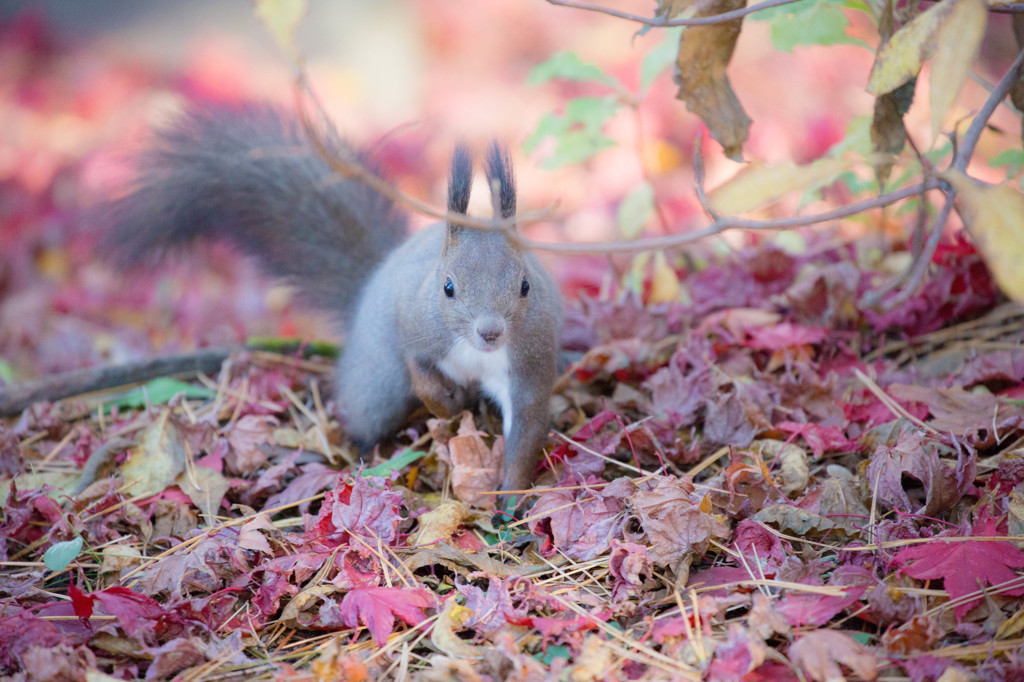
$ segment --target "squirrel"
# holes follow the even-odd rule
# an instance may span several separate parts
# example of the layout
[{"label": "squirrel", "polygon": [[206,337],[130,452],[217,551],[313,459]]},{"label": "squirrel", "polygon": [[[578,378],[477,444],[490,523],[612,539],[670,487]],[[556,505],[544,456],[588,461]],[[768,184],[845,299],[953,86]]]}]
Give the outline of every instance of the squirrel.
[{"label": "squirrel", "polygon": [[[160,128],[139,157],[139,174],[127,195],[110,201],[104,212],[108,231],[99,248],[125,266],[201,240],[222,240],[254,258],[267,273],[291,281],[309,304],[337,315],[346,337],[337,369],[336,393],[348,434],[363,454],[400,428],[420,403],[436,416],[451,417],[483,395],[500,409],[506,445],[501,490],[528,489],[549,427],[549,401],[556,377],[562,305],[557,285],[534,255],[522,249],[502,231],[477,229],[441,221],[409,235],[404,218],[389,199],[356,180],[339,177],[316,151],[296,118],[272,106],[249,105],[239,108],[192,104],[169,125]],[[485,167],[498,217],[511,219],[516,209],[516,190],[510,155],[495,142],[487,150]],[[468,149],[460,143],[453,151],[448,180],[448,211],[466,214],[474,169]],[[357,158],[362,166],[377,170],[367,154],[348,146],[328,123],[323,143],[340,158]]]}]

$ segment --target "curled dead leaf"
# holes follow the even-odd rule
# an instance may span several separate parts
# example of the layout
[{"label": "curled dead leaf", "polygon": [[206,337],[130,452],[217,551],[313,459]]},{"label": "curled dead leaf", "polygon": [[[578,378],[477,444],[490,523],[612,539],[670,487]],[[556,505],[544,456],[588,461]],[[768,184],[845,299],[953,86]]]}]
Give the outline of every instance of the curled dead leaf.
[{"label": "curled dead leaf", "polygon": [[[679,86],[677,98],[685,101],[688,109],[698,115],[706,124],[712,137],[721,144],[727,157],[736,161],[743,161],[742,146],[748,136],[751,120],[746,113],[732,88],[725,70],[731,60],[742,25],[742,18],[713,25],[688,27],[682,34],[677,59],[676,81]],[[696,17],[715,15],[742,8],[746,5],[746,0],[712,0],[701,5]],[[692,2],[672,2],[671,16],[690,6]]]},{"label": "curled dead leaf", "polygon": [[430,638],[432,643],[440,650],[446,654],[457,658],[465,658],[478,659],[482,657],[487,649],[483,647],[474,646],[459,637],[456,632],[473,614],[472,610],[460,605],[453,599],[449,599],[432,627]]},{"label": "curled dead leaf", "polygon": [[442,504],[435,509],[418,517],[419,529],[412,544],[417,546],[432,544],[450,539],[468,515],[468,507],[460,501],[450,501]]},{"label": "curled dead leaf", "polygon": [[761,440],[752,442],[750,447],[761,453],[763,461],[775,459],[778,463],[779,467],[774,477],[780,488],[787,496],[791,496],[806,489],[809,482],[809,475],[808,456],[805,450],[794,444],[776,440]]},{"label": "curled dead leaf", "polygon": [[[299,592],[290,600],[281,613],[280,621],[287,624],[291,627],[302,627],[308,625],[315,616],[315,612],[310,614],[322,600],[331,595],[339,592],[339,589],[329,584],[312,586]],[[302,613],[307,613],[307,618],[302,618]]]}]

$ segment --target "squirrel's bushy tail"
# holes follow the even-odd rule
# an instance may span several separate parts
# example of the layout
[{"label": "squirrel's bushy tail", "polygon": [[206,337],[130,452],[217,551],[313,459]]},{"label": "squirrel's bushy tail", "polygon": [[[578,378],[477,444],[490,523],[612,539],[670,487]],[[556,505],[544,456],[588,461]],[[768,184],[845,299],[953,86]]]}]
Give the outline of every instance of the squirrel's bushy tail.
[{"label": "squirrel's bushy tail", "polygon": [[[239,108],[195,104],[157,133],[138,161],[138,178],[127,195],[109,203],[100,211],[106,230],[100,251],[127,266],[199,240],[223,240],[257,259],[269,274],[292,280],[312,305],[347,316],[360,288],[376,265],[406,236],[405,221],[390,200],[357,181],[341,179],[313,149],[296,119],[273,107],[252,105]],[[353,153],[332,130],[325,135],[327,146],[344,157]]]}]

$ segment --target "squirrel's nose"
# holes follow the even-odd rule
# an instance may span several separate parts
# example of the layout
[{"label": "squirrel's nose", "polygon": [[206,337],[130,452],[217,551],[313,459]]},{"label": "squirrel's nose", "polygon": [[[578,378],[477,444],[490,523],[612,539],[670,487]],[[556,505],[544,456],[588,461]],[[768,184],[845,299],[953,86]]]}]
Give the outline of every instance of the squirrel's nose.
[{"label": "squirrel's nose", "polygon": [[498,318],[493,318],[489,319],[483,319],[476,321],[475,330],[482,340],[488,344],[492,344],[499,339],[504,332],[504,321]]}]

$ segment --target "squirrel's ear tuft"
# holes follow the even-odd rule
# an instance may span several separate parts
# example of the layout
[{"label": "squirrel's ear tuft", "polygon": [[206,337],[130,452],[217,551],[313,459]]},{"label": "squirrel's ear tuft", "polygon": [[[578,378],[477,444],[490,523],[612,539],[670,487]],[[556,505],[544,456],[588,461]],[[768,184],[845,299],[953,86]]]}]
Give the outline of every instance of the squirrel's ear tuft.
[{"label": "squirrel's ear tuft", "polygon": [[467,212],[472,182],[472,160],[467,146],[460,142],[455,146],[452,156],[448,182],[448,211],[465,214]]},{"label": "squirrel's ear tuft", "polygon": [[508,218],[514,215],[516,210],[516,194],[514,173],[510,157],[507,150],[494,141],[488,149],[486,160],[486,176],[492,192],[492,201],[496,208],[496,214],[499,210],[502,218]]}]

